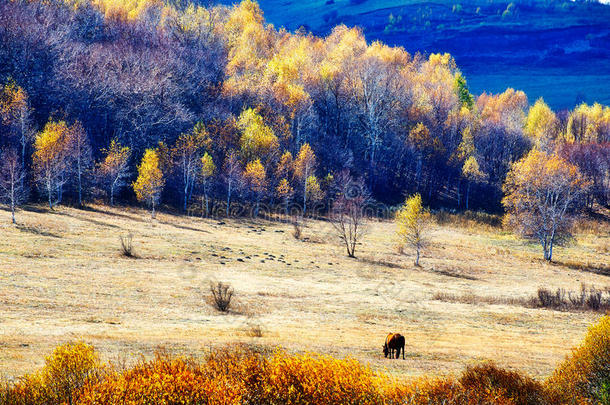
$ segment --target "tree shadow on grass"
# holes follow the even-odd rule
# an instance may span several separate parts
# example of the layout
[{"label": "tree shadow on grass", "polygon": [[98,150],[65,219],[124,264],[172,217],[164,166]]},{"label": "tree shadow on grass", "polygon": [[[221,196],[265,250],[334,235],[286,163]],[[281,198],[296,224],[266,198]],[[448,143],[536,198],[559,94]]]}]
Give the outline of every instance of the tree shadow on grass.
[{"label": "tree shadow on grass", "polygon": [[360,261],[367,264],[379,266],[391,268],[406,269],[410,268],[408,267],[398,263],[386,261],[369,257],[362,257],[358,259],[360,260]]},{"label": "tree shadow on grass", "polygon": [[37,235],[42,236],[57,238],[61,238],[63,237],[59,235],[45,230],[34,227],[23,225],[17,225],[16,228],[23,232],[25,232]]},{"label": "tree shadow on grass", "polygon": [[599,264],[583,263],[567,261],[555,261],[550,263],[555,266],[565,267],[574,270],[587,272],[605,276],[610,276],[610,265]]},{"label": "tree shadow on grass", "polygon": [[[88,211],[97,213],[114,217],[121,218],[129,220],[143,223],[148,221],[138,216],[132,216],[125,213],[121,213],[97,208],[89,206],[84,206],[78,209],[84,211]],[[118,206],[113,207],[116,208],[123,208]]]},{"label": "tree shadow on grass", "polygon": [[20,207],[23,211],[27,212],[42,213],[48,213],[52,211],[47,207],[45,206],[30,205],[24,205]]},{"label": "tree shadow on grass", "polygon": [[431,269],[425,270],[432,273],[441,275],[454,278],[469,280],[473,281],[478,280],[478,278],[464,273],[441,269],[437,270],[433,268],[429,268]]},{"label": "tree shadow on grass", "polygon": [[197,232],[210,233],[210,232],[203,229],[201,229],[181,224],[164,221],[159,221],[159,224],[161,224],[174,227],[175,228]]},{"label": "tree shadow on grass", "polygon": [[113,228],[117,229],[120,228],[119,226],[101,221],[96,220],[89,218],[85,216],[79,216],[68,213],[66,212],[52,211],[49,213],[56,215],[64,216],[83,221],[87,222],[103,227]]}]

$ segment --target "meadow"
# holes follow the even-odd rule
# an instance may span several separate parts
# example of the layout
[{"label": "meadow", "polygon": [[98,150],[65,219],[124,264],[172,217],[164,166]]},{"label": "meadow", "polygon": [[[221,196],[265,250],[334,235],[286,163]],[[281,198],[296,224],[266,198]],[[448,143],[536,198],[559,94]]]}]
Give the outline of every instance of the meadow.
[{"label": "meadow", "polygon": [[[465,366],[487,359],[538,378],[546,377],[583,337],[588,326],[601,318],[602,312],[553,310],[523,305],[540,287],[578,291],[582,282],[602,290],[610,288],[610,227],[608,221],[582,222],[573,242],[556,250],[555,263],[543,262],[539,246],[515,238],[511,233],[472,218],[443,214],[431,233],[432,245],[421,258],[421,267],[414,267],[412,255],[398,253],[391,221],[369,221],[368,232],[356,251],[356,259],[348,258],[327,221],[310,219],[305,225],[301,241],[294,238],[291,222],[242,219],[206,219],[161,213],[152,221],[148,212],[140,209],[94,205],[82,210],[62,206],[51,212],[36,204],[18,213],[18,226],[10,225],[10,213],[0,210],[0,375],[10,379],[39,369],[54,347],[73,340],[92,343],[105,361],[132,363],[140,354],[148,358],[161,347],[170,353],[200,356],[228,343],[246,343],[270,349],[281,346],[290,353],[318,352],[341,358],[350,356],[376,369],[401,377],[425,375],[444,376],[462,371]],[[236,293],[236,304],[229,313],[220,313],[208,304],[210,281],[230,282]],[[406,336],[406,360],[384,360],[381,347],[388,332],[399,332]],[[132,233],[135,258],[122,257],[119,237]]]}]

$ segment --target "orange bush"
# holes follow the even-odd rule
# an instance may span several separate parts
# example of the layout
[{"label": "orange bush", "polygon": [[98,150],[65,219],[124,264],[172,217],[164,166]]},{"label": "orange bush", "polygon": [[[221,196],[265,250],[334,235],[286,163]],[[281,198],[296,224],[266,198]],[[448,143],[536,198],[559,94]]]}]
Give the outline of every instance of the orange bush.
[{"label": "orange bush", "polygon": [[378,377],[370,368],[352,359],[336,359],[329,356],[315,355],[289,355],[282,351],[278,351],[267,361],[263,384],[263,403],[274,404],[379,404],[383,403],[383,398],[378,388]]},{"label": "orange bush", "polygon": [[313,355],[294,356],[278,351],[268,359],[245,346],[229,346],[211,354],[204,362],[199,364],[191,360],[158,355],[152,361],[144,362],[123,373],[112,372],[102,381],[85,386],[79,397],[79,404],[106,404],[121,401],[128,403],[193,404],[230,404],[253,403],[276,404],[383,404],[381,393],[377,391],[376,376],[372,371],[355,360],[337,360],[330,357]]},{"label": "orange bush", "polygon": [[547,403],[546,395],[543,386],[534,380],[515,371],[511,371],[500,368],[491,362],[486,362],[475,366],[470,366],[465,370],[459,380],[467,395],[471,399],[471,403],[478,403],[477,400],[484,399],[494,401],[493,403],[500,403],[520,405],[541,405]]},{"label": "orange bush", "polygon": [[241,391],[232,386],[233,381],[228,378],[229,374],[208,374],[204,368],[192,361],[182,358],[174,358],[157,354],[154,360],[142,363],[122,373],[112,372],[99,382],[91,383],[85,386],[80,393],[78,403],[83,405],[124,403],[133,404],[234,404],[240,403]]},{"label": "orange bush", "polygon": [[466,405],[466,399],[463,388],[458,382],[451,378],[441,379],[431,379],[423,378],[408,384],[395,383],[397,384],[386,383],[383,392],[386,403],[391,404],[435,405]]},{"label": "orange bush", "polygon": [[600,404],[605,405],[610,404],[610,316],[606,315],[596,324],[590,327],[583,344],[574,350],[570,356],[556,369],[554,373],[547,381],[547,385],[554,394],[558,403],[571,404]]},{"label": "orange bush", "polygon": [[99,358],[92,346],[81,342],[73,344],[69,343],[57,347],[50,356],[45,359],[45,365],[40,372],[25,376],[15,385],[6,389],[0,396],[0,403],[16,405],[43,404],[67,404],[71,405],[75,403],[75,394],[79,388],[88,382],[97,378],[101,369]]}]

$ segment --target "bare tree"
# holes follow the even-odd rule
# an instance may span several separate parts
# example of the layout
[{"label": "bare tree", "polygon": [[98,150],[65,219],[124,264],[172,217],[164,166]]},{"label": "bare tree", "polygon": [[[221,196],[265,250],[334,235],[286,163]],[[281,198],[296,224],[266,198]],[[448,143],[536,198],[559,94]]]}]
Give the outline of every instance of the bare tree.
[{"label": "bare tree", "polygon": [[227,188],[226,215],[230,217],[230,206],[231,196],[234,189],[239,188],[241,180],[242,174],[241,166],[238,158],[236,153],[230,152],[225,161],[224,170],[224,178]]},{"label": "bare tree", "polygon": [[79,206],[82,206],[82,199],[83,179],[91,168],[93,161],[91,147],[88,136],[81,123],[77,121],[70,127],[69,134],[69,150],[68,152],[74,165],[72,169],[77,176],[77,182]]},{"label": "bare tree", "polygon": [[370,195],[362,179],[353,179],[350,175],[348,171],[343,171],[337,177],[336,182],[337,192],[335,201],[333,203],[331,213],[331,222],[336,232],[340,239],[345,245],[347,253],[349,257],[355,257],[355,249],[358,242],[363,236],[365,231],[364,220],[364,210],[370,199]]},{"label": "bare tree", "polygon": [[15,215],[15,208],[25,200],[26,192],[23,182],[25,176],[25,172],[22,167],[18,153],[11,148],[0,153],[0,200],[10,205],[12,217],[12,223],[16,224]]}]

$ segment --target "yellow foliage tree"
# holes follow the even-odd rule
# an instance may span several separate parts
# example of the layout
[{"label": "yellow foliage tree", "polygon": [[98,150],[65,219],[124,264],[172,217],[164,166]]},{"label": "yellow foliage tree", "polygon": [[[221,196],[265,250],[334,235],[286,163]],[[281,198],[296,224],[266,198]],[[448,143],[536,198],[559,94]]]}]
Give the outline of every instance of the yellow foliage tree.
[{"label": "yellow foliage tree", "polygon": [[21,157],[22,169],[25,169],[25,159],[26,149],[32,137],[31,125],[30,118],[31,112],[28,95],[23,88],[17,85],[15,81],[9,80],[0,93],[0,114],[3,124],[12,128],[13,135],[17,136],[21,149]]},{"label": "yellow foliage tree", "polygon": [[292,129],[297,143],[301,143],[301,134],[312,100],[307,90],[307,85],[315,80],[314,55],[319,39],[315,39],[311,36],[291,35],[281,42],[280,50],[270,59],[265,72],[265,79],[275,99],[287,110],[286,114],[292,122]]},{"label": "yellow foliage tree", "polygon": [[503,186],[505,196],[502,201],[506,212],[505,223],[513,227],[524,236],[536,239],[542,246],[545,260],[551,261],[555,242],[569,235],[571,226],[571,220],[580,207],[580,198],[586,191],[589,184],[582,176],[578,168],[556,155],[549,155],[544,152],[534,149],[524,158],[514,163]]},{"label": "yellow foliage tree", "polygon": [[69,137],[69,128],[64,121],[49,121],[45,126],[43,130],[36,135],[34,146],[33,162],[38,180],[47,195],[49,207],[53,209],[54,205],[61,201],[62,191],[63,186],[66,180],[65,175],[67,168]]},{"label": "yellow foliage tree", "polygon": [[418,185],[420,183],[423,171],[423,166],[424,158],[430,158],[436,155],[443,154],[444,148],[438,137],[433,137],[429,129],[421,122],[414,126],[409,132],[408,137],[408,141],[415,149],[417,153],[416,172],[416,181]]},{"label": "yellow foliage tree", "polygon": [[223,27],[228,46],[228,59],[226,69],[228,76],[227,80],[223,83],[225,93],[232,94],[239,94],[256,92],[260,87],[267,64],[272,56],[274,45],[276,41],[274,30],[264,24],[263,14],[257,2],[250,0],[244,0],[233,6]]},{"label": "yellow foliage tree", "polygon": [[75,395],[80,387],[86,384],[91,378],[95,378],[101,370],[101,363],[99,357],[92,346],[85,343],[80,342],[78,343],[70,343],[57,347],[50,356],[46,357],[45,361],[45,365],[41,375],[43,383],[50,392],[53,403],[63,403],[72,404],[76,403]]},{"label": "yellow foliage tree", "polygon": [[426,247],[429,241],[427,235],[430,225],[430,216],[429,211],[424,208],[422,204],[422,199],[418,193],[413,196],[407,198],[403,206],[396,212],[395,220],[397,227],[397,235],[401,246],[408,245],[416,251],[415,265],[419,266],[420,251]]},{"label": "yellow foliage tree", "polygon": [[535,144],[540,149],[545,150],[550,149],[549,143],[557,136],[558,120],[554,112],[547,105],[541,97],[530,109],[526,118],[525,131],[527,135],[531,137]]},{"label": "yellow foliage tree", "polygon": [[247,164],[244,173],[244,177],[250,190],[253,194],[256,202],[254,216],[258,216],[259,207],[261,198],[264,196],[267,188],[267,183],[266,172],[264,167],[259,159],[258,159]]},{"label": "yellow foliage tree", "polygon": [[251,108],[243,111],[238,120],[238,126],[242,132],[240,143],[242,158],[247,161],[257,159],[266,160],[279,149],[279,141],[272,128],[265,124],[261,115]]},{"label": "yellow foliage tree", "polygon": [[465,161],[469,156],[473,156],[476,151],[474,143],[474,139],[471,127],[466,127],[462,132],[462,139],[459,145],[456,153],[457,157],[460,161]]},{"label": "yellow foliage tree", "polygon": [[114,196],[116,191],[125,186],[128,175],[128,163],[131,153],[130,148],[126,146],[122,146],[117,139],[112,139],[108,148],[103,151],[106,155],[104,159],[100,164],[98,168],[98,177],[102,183],[106,184],[108,188],[110,197],[110,202],[111,206],[114,205]]},{"label": "yellow foliage tree", "polygon": [[158,202],[165,183],[161,169],[159,157],[156,149],[147,149],[138,168],[138,178],[133,184],[134,191],[138,200],[142,202],[146,202],[151,208],[151,216],[155,218],[155,207]]},{"label": "yellow foliage tree", "polygon": [[297,178],[301,179],[303,186],[303,215],[305,215],[308,195],[308,180],[315,170],[316,162],[316,158],[312,149],[308,143],[304,143],[301,147],[297,157],[294,162],[294,173]]},{"label": "yellow foliage tree", "polygon": [[566,142],[577,142],[581,143],[592,142],[610,142],[610,107],[603,106],[597,102],[591,106],[583,103],[576,108],[569,116],[565,137]]},{"label": "yellow foliage tree", "polygon": [[307,201],[309,201],[311,207],[312,206],[324,198],[324,193],[321,188],[320,184],[316,176],[310,174],[306,181],[306,185],[305,189],[307,194]]},{"label": "yellow foliage tree", "polygon": [[[209,215],[209,189],[212,177],[213,177],[216,171],[216,166],[214,162],[212,157],[206,151],[201,159],[201,164],[200,177],[203,188],[204,197],[205,201],[205,211],[206,215]],[[202,212],[203,215],[203,209]]]},{"label": "yellow foliage tree", "polygon": [[136,21],[149,11],[156,8],[160,10],[163,8],[163,3],[159,0],[93,0],[92,3],[100,9],[104,14],[106,18],[124,21]]},{"label": "yellow foliage tree", "polygon": [[[13,393],[15,397],[9,396],[8,403],[33,404],[75,404],[81,402],[79,392],[85,385],[99,381],[104,367],[101,363],[99,357],[92,346],[79,342],[77,343],[69,343],[56,347],[52,354],[46,357],[44,367],[36,373],[24,376],[16,385]],[[0,392],[0,399],[7,399]]]}]

